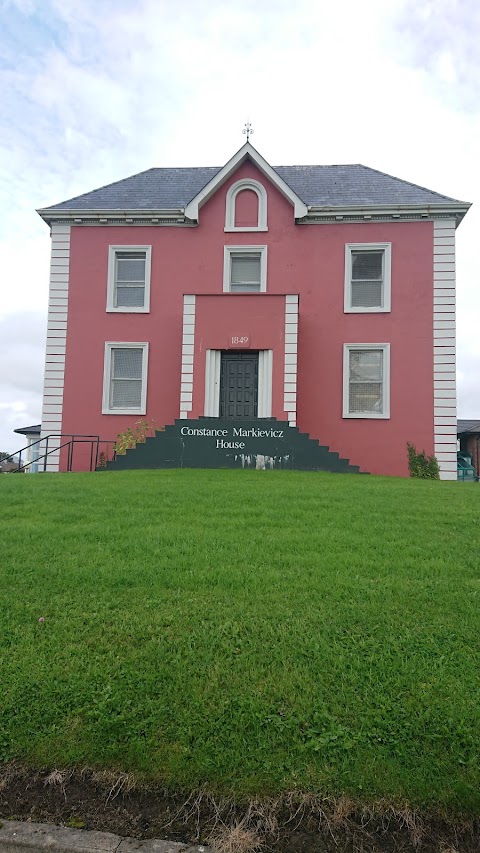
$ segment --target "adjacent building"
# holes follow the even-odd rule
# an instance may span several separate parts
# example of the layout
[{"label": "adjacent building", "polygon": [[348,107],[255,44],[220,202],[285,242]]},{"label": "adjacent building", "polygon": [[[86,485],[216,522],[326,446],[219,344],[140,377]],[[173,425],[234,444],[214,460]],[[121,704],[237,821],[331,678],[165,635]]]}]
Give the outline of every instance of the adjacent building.
[{"label": "adjacent building", "polygon": [[27,473],[38,473],[38,459],[44,450],[43,443],[40,442],[41,430],[41,424],[37,424],[15,429],[14,433],[24,436],[25,447],[20,452],[18,465]]},{"label": "adjacent building", "polygon": [[480,418],[475,419],[462,419],[458,421],[458,428],[457,428],[459,444],[460,454],[470,460],[472,465],[475,470],[475,476],[480,479]]}]

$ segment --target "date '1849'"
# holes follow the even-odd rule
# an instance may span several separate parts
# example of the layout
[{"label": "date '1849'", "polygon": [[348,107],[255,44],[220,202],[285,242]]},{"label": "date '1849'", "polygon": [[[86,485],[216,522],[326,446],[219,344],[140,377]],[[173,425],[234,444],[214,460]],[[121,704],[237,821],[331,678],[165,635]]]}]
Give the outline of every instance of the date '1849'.
[{"label": "date '1849'", "polygon": [[249,346],[249,335],[235,335],[230,337],[230,346]]}]

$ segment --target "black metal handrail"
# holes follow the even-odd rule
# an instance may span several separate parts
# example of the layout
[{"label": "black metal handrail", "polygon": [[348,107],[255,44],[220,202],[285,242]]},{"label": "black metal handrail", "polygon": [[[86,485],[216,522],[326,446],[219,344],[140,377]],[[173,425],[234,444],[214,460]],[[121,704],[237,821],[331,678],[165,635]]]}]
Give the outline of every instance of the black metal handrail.
[{"label": "black metal handrail", "polygon": [[[102,439],[97,435],[71,434],[52,433],[42,437],[31,443],[5,458],[3,461],[7,461],[13,459],[18,456],[18,466],[10,473],[17,473],[25,470],[33,465],[43,461],[43,473],[47,468],[47,460],[50,455],[58,452],[67,447],[67,471],[71,473],[73,465],[73,455],[75,444],[90,444],[90,471],[95,470],[98,466],[100,451],[100,445],[115,445],[115,440]],[[42,443],[46,444],[44,451],[37,459],[28,461],[22,465],[22,453]],[[53,447],[49,447],[49,440],[67,438],[69,440]],[[113,450],[113,459],[115,459],[115,450]]]}]

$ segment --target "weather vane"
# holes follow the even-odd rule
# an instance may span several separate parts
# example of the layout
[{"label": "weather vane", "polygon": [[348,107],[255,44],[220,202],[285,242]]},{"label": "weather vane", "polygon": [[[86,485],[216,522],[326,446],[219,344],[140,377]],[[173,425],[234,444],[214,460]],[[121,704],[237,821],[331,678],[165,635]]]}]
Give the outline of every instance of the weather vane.
[{"label": "weather vane", "polygon": [[242,131],[243,134],[246,134],[247,138],[247,144],[249,141],[249,136],[254,133],[254,131],[250,122],[246,122]]}]

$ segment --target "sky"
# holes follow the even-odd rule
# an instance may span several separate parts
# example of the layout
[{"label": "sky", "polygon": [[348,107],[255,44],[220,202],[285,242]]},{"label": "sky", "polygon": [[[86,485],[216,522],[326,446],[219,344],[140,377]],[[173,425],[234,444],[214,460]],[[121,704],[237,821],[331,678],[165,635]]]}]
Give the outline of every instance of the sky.
[{"label": "sky", "polygon": [[3,272],[0,305],[0,450],[12,452],[20,447],[15,428],[40,422],[47,307],[50,241],[48,228],[34,211],[155,166],[223,165],[246,140],[241,131],[246,120],[254,126],[253,144],[271,165],[361,163],[474,205],[457,231],[459,417],[480,417],[480,293],[476,254],[480,236],[480,0],[301,0],[143,0],[0,0],[0,248]]}]

